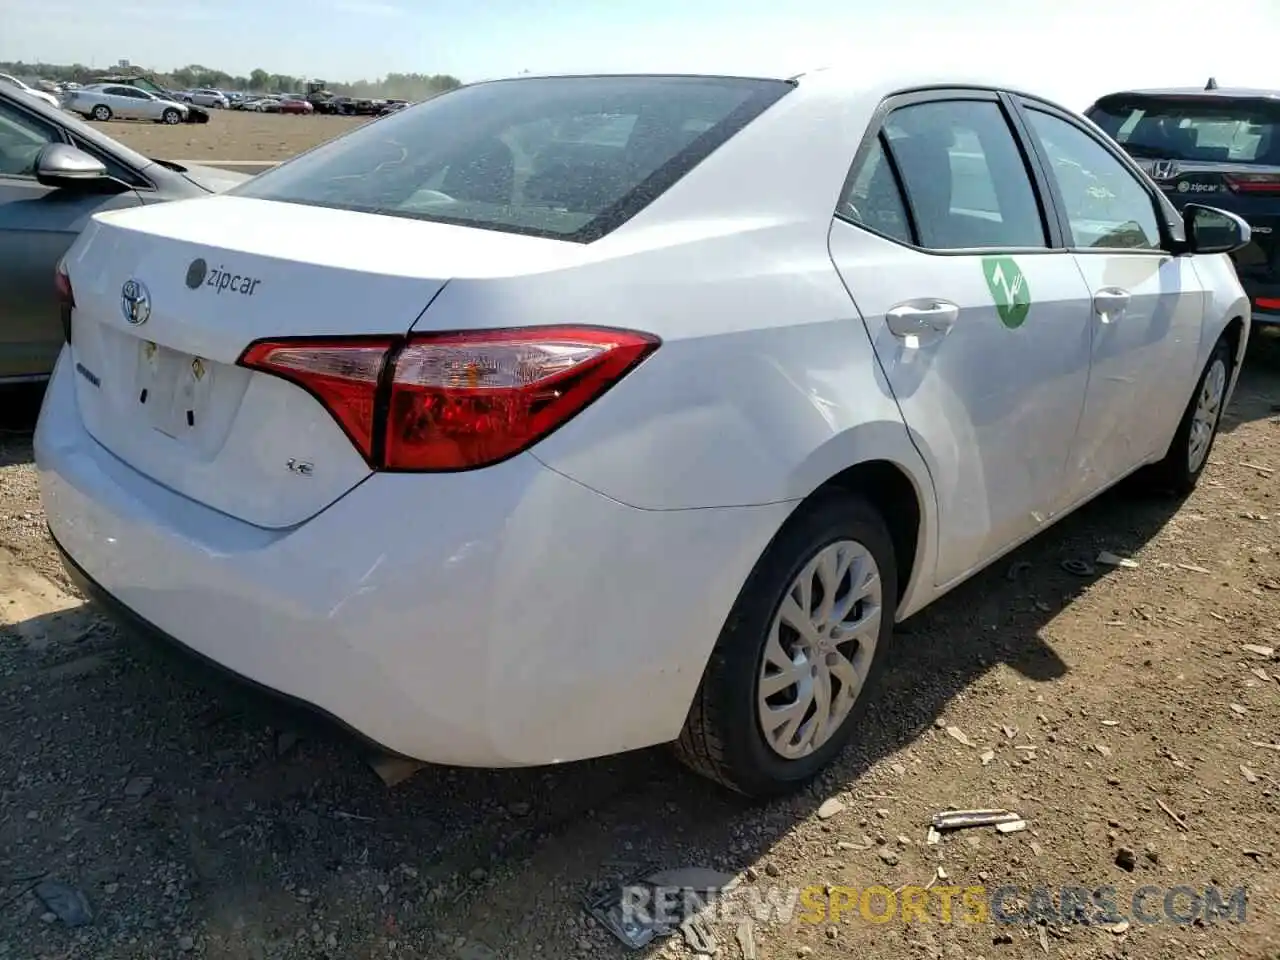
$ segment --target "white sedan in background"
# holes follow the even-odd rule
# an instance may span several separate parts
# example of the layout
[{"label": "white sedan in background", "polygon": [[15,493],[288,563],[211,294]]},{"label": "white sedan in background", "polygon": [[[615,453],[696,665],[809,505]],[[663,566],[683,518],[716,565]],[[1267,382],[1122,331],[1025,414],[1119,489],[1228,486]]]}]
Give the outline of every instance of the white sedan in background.
[{"label": "white sedan in background", "polygon": [[188,112],[187,105],[171,100],[165,99],[133,86],[105,83],[86,86],[69,93],[63,107],[87,118],[103,122],[114,119],[148,120],[168,124],[176,124],[184,122]]},{"label": "white sedan in background", "polygon": [[521,78],[466,86],[353,131],[218,197],[97,216],[68,254],[59,281],[71,331],[45,399],[34,443],[49,526],[74,579],[120,617],[340,719],[389,750],[427,761],[478,766],[546,765],[675,741],[689,766],[747,795],[773,795],[809,781],[875,714],[865,709],[895,624],[1141,467],[1159,487],[1184,495],[1200,477],[1246,347],[1251,311],[1226,254],[1249,239],[1237,217],[1192,204],[1179,216],[1129,157],[1086,119],[1031,94],[955,76],[891,77],[854,69],[778,79],[654,76]]},{"label": "white sedan in background", "polygon": [[21,80],[9,74],[0,73],[0,83],[4,83],[19,90],[29,96],[42,101],[56,109],[61,106],[58,98],[51,94],[28,85]]}]

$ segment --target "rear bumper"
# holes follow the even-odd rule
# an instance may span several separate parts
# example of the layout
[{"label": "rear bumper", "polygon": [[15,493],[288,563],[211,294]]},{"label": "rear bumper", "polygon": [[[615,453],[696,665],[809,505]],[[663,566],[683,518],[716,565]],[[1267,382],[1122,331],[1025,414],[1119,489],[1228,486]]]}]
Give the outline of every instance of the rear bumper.
[{"label": "rear bumper", "polygon": [[425,476],[376,474],[309,522],[288,530],[264,530],[226,516],[155,484],[104,450],[83,428],[64,354],[45,398],[34,444],[48,522],[74,576],[134,621],[249,680],[317,708],[389,751],[425,761],[473,766],[535,765],[616,753],[676,738],[715,638],[752,565],[791,508],[786,504],[717,510],[643,511],[624,506],[549,470],[527,455],[475,473]]},{"label": "rear bumper", "polygon": [[317,724],[351,737],[380,754],[395,754],[392,749],[371,739],[333,715],[307,702],[262,685],[251,678],[239,674],[188,646],[177,638],[157,627],[126,606],[95,580],[71,557],[50,530],[50,536],[69,577],[83,595],[134,636],[169,654],[176,655],[197,670],[209,671],[219,678],[229,680],[247,694],[257,699],[262,715],[285,720],[290,729]]}]

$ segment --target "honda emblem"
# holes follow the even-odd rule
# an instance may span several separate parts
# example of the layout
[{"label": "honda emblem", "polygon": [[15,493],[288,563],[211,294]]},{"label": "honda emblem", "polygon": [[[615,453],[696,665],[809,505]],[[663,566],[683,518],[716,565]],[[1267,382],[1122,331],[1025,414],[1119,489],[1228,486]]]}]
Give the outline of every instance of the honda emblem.
[{"label": "honda emblem", "polygon": [[1152,163],[1151,170],[1151,174],[1152,178],[1159,181],[1171,179],[1177,175],[1178,171],[1178,163],[1174,160],[1157,160]]}]

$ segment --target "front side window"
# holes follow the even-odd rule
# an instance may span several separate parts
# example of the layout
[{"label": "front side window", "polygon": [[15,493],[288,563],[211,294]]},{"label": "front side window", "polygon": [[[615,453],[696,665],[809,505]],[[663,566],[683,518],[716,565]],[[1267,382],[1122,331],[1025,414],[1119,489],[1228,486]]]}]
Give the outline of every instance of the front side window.
[{"label": "front side window", "polygon": [[460,88],[361,128],[287,164],[263,174],[233,191],[242,196],[425,220],[587,242],[611,231],[654,199],[793,87],[782,81],[657,76],[544,78],[497,81]]},{"label": "front side window", "polygon": [[1064,205],[1071,232],[1071,245],[1078,248],[1157,250],[1162,246],[1156,208],[1152,196],[1136,176],[1094,138],[1079,127],[1060,118],[1036,109],[1027,109],[1027,117],[1047,156]]},{"label": "front side window", "polygon": [[62,141],[57,131],[53,126],[0,101],[0,176],[34,178],[39,154],[48,143]]},{"label": "front side window", "polygon": [[914,218],[920,247],[941,250],[981,248],[1015,249],[1044,248],[1048,245],[1041,211],[1024,159],[1000,105],[994,101],[958,100],[916,103],[893,111],[886,120],[884,134],[901,177]]}]

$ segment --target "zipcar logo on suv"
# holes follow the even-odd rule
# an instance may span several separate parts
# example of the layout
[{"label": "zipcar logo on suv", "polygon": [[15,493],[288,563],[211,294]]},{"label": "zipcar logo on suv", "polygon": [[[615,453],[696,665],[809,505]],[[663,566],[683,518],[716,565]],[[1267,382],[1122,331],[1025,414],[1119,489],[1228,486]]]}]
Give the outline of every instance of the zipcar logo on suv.
[{"label": "zipcar logo on suv", "polygon": [[257,278],[229,272],[222,266],[210,270],[206,261],[202,258],[197,258],[189,265],[186,276],[186,285],[193,290],[197,290],[202,286],[212,287],[218,293],[231,292],[247,296],[252,296],[261,280]]}]

